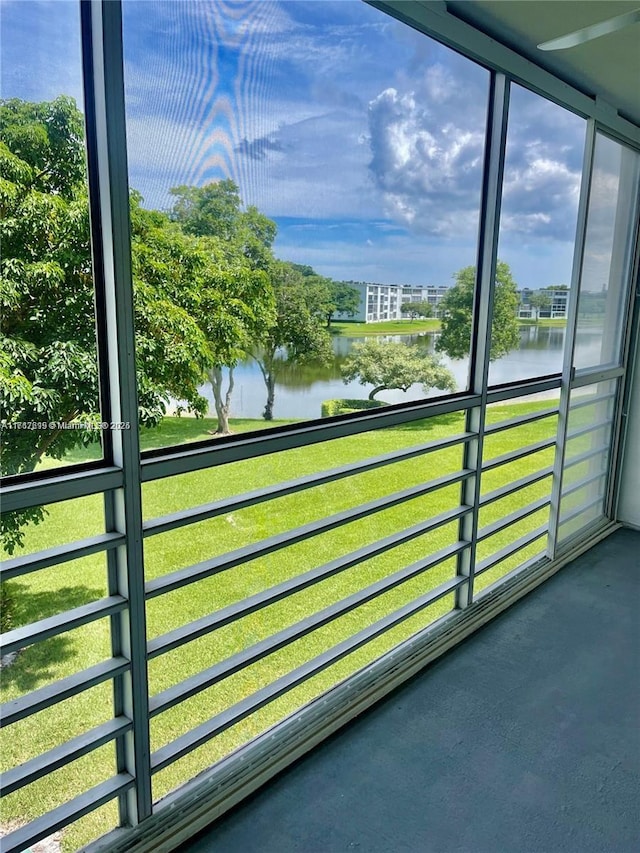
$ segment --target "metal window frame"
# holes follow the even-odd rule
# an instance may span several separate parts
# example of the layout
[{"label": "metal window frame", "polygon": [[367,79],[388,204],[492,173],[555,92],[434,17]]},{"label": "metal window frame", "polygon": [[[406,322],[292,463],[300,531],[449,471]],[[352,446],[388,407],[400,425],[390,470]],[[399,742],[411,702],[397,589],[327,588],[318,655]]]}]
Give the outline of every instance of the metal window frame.
[{"label": "metal window frame", "polygon": [[567,320],[558,423],[558,439],[555,457],[552,496],[549,525],[549,537],[547,555],[551,560],[555,559],[558,540],[559,517],[561,509],[562,487],[567,441],[570,401],[572,382],[575,376],[574,361],[575,343],[578,320],[578,309],[579,291],[583,265],[594,158],[596,129],[594,120],[590,120],[587,124],[582,170],[573,258],[571,282],[568,301],[568,316]]},{"label": "metal window frame", "polygon": [[456,603],[458,608],[465,609],[473,603],[478,529],[479,504],[483,463],[483,449],[487,403],[492,323],[500,216],[505,157],[510,83],[503,74],[492,73],[490,79],[484,159],[476,272],[477,277],[475,290],[470,347],[470,388],[479,398],[478,406],[467,410],[465,431],[475,433],[475,439],[466,443],[463,467],[475,471],[473,478],[462,484],[461,503],[472,507],[472,512],[460,520],[459,540],[470,542],[470,547],[460,554],[458,560],[458,574],[468,579],[466,586],[457,590]]},{"label": "metal window frame", "polygon": [[101,3],[81,0],[81,12],[88,146],[88,174],[92,191],[94,259],[103,263],[97,272],[104,284],[107,371],[111,418],[131,424],[129,429],[113,432],[111,445],[114,464],[121,469],[123,480],[120,488],[104,492],[106,533],[123,534],[125,543],[107,553],[109,595],[125,598],[128,606],[111,617],[112,657],[124,656],[131,665],[113,680],[114,716],[130,718],[133,725],[117,738],[116,759],[117,773],[132,778],[135,783],[118,790],[120,822],[131,826],[151,815],[152,803],[149,756],[150,752],[148,677],[146,654],[146,615],[144,591],[144,573],[137,389],[136,385],[135,332],[131,262],[129,196],[125,117],[121,3],[115,2]]}]

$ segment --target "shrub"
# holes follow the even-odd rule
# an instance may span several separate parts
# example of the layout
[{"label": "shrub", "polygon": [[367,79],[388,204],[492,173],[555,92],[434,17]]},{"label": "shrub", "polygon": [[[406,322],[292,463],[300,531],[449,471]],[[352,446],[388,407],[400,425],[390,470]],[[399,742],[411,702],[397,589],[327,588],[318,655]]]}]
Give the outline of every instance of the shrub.
[{"label": "shrub", "polygon": [[384,401],[363,399],[352,399],[339,398],[335,399],[323,401],[321,405],[321,417],[329,417],[351,413],[380,407],[385,405]]}]

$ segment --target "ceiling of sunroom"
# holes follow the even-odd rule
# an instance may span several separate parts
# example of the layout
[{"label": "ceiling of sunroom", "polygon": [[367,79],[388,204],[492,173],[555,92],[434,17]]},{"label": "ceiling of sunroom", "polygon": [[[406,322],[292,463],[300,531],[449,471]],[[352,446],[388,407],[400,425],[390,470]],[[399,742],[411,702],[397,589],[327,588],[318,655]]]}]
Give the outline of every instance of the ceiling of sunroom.
[{"label": "ceiling of sunroom", "polygon": [[599,95],[618,110],[621,115],[640,126],[640,23],[635,23],[611,33],[567,49],[554,51],[540,51],[536,45],[560,37],[582,28],[640,9],[640,0],[472,0],[448,0],[446,7],[449,12],[466,21],[561,77],[589,95]]}]

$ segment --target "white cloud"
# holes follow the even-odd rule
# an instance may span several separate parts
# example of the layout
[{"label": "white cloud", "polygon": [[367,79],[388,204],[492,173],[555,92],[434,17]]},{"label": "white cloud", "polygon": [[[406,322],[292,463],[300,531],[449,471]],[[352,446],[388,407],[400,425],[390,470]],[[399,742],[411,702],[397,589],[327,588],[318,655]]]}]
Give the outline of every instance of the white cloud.
[{"label": "white cloud", "polygon": [[573,239],[581,179],[580,172],[572,170],[567,163],[553,158],[562,155],[560,150],[550,151],[551,146],[535,141],[526,144],[519,149],[513,163],[507,160],[503,190],[503,209],[500,227],[505,231],[539,234],[554,239]]},{"label": "white cloud", "polygon": [[423,89],[401,93],[395,88],[387,88],[369,103],[369,126],[372,157],[370,167],[375,183],[382,192],[389,214],[420,232],[444,235],[451,235],[472,229],[477,225],[484,133],[484,125],[474,126],[457,121],[459,114],[456,103],[459,99],[447,72],[438,65],[426,72]]}]

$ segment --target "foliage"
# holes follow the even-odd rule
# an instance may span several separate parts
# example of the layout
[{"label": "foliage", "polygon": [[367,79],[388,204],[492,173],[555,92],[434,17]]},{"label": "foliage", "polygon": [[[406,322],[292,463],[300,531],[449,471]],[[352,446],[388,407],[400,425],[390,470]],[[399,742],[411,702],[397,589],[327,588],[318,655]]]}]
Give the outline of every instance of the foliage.
[{"label": "foliage", "polygon": [[398,343],[370,340],[355,344],[346,359],[342,368],[343,380],[346,383],[357,380],[363,385],[369,384],[374,386],[369,395],[369,400],[374,400],[376,394],[384,390],[397,389],[406,392],[413,384],[421,383],[426,395],[432,387],[447,391],[454,391],[456,386],[452,373],[433,356],[422,351],[417,346],[408,346]]},{"label": "foliage", "polygon": [[172,219],[180,224],[186,233],[196,236],[212,236],[218,238],[221,246],[226,247],[230,258],[235,260],[239,252],[256,268],[267,269],[272,259],[271,247],[276,235],[277,225],[251,205],[244,212],[237,185],[230,178],[208,183],[204,187],[181,186],[169,190],[176,200],[170,214]]},{"label": "foliage", "polygon": [[374,400],[335,398],[337,399],[326,400],[321,403],[321,417],[330,417],[347,414],[370,409],[378,408],[385,405],[384,401]]},{"label": "foliage", "polygon": [[331,362],[333,354],[329,337],[323,326],[323,303],[314,287],[305,282],[305,277],[293,263],[275,260],[269,270],[270,280],[274,289],[276,312],[275,322],[265,334],[259,344],[253,346],[252,355],[259,366],[267,389],[267,399],[263,416],[267,420],[272,420],[276,381],[280,367],[287,361],[299,364],[318,362],[326,364]]},{"label": "foliage", "polygon": [[[451,358],[458,359],[468,357],[470,349],[476,271],[474,266],[468,266],[458,271],[455,275],[456,284],[450,288],[439,305],[442,312],[441,333],[436,343],[436,350],[448,354]],[[519,346],[518,321],[516,315],[518,304],[517,288],[507,263],[497,260],[496,281],[492,322],[490,358],[495,361]]]},{"label": "foliage", "polygon": [[537,323],[540,317],[540,311],[550,308],[552,303],[551,295],[543,290],[530,293],[528,299],[529,304],[535,311],[535,317]]},{"label": "foliage", "polygon": [[324,316],[326,320],[326,327],[330,329],[335,313],[341,313],[350,317],[354,317],[360,307],[360,292],[346,282],[339,282],[317,274],[311,266],[291,262],[291,267],[301,275],[308,290],[307,303],[313,313]]},{"label": "foliage", "polygon": [[327,316],[327,327],[330,327],[334,314],[338,313],[344,316],[353,317],[358,313],[360,306],[360,294],[358,290],[345,282],[337,281],[332,281],[330,285],[331,309]]},{"label": "foliage", "polygon": [[411,302],[403,303],[400,310],[403,315],[408,314],[411,320],[413,320],[419,317],[424,318],[432,317],[432,309],[428,302],[422,301]]},{"label": "foliage", "polygon": [[273,291],[266,271],[273,262],[271,246],[276,234],[276,225],[252,206],[243,212],[237,186],[230,180],[221,180],[202,187],[182,186],[169,190],[177,199],[170,215],[186,232],[198,238],[208,270],[205,280],[199,283],[197,299],[189,306],[190,315],[195,319],[213,350],[213,356],[205,373],[211,385],[218,422],[216,434],[230,434],[229,421],[234,383],[234,369],[239,359],[248,353],[250,347],[261,340],[265,332],[275,321],[275,305]]},{"label": "foliage", "polygon": [[[32,472],[44,455],[60,460],[73,448],[100,440],[100,422],[93,280],[82,117],[71,98],[61,97],[52,102],[36,104],[14,99],[0,102],[0,198],[2,253],[0,296],[2,323],[0,366],[0,406],[2,410],[2,466],[5,474]],[[170,395],[182,398],[195,412],[203,412],[207,402],[197,393],[205,367],[213,361],[213,348],[189,312],[201,298],[200,286],[216,272],[208,255],[164,215],[143,210],[139,193],[131,196],[132,246],[136,336],[136,358],[140,423],[149,426],[159,423]],[[2,543],[10,553],[21,542],[25,522],[38,522],[45,516],[41,508],[5,515],[2,521]],[[17,428],[34,423],[34,429]]]}]

